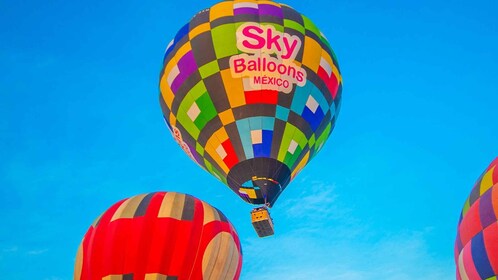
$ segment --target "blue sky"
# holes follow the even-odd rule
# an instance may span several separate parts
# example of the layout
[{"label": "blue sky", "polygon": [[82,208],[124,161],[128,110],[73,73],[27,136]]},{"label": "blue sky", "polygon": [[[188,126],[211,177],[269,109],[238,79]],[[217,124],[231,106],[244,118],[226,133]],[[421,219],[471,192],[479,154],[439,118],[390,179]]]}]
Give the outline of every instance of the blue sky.
[{"label": "blue sky", "polygon": [[490,161],[498,155],[496,118],[498,62],[498,2],[489,0],[469,1],[344,1],[290,0],[285,2],[312,19],[329,39],[338,57],[344,80],[343,102],[336,128],[322,151],[289,186],[271,211],[276,224],[276,236],[264,239],[257,238],[250,223],[249,212],[251,208],[210,175],[196,167],[174,142],[163,122],[158,101],[158,77],[165,48],[178,29],[199,10],[211,6],[215,1],[182,1],[181,6],[173,1],[44,1],[0,1],[0,163],[0,275],[6,279],[32,279],[53,280],[72,279],[73,264],[78,244],[92,221],[116,201],[140,193],[167,190],[193,194],[222,210],[234,224],[240,235],[244,252],[242,279],[397,279],[454,279],[453,244],[460,210],[474,182]]}]

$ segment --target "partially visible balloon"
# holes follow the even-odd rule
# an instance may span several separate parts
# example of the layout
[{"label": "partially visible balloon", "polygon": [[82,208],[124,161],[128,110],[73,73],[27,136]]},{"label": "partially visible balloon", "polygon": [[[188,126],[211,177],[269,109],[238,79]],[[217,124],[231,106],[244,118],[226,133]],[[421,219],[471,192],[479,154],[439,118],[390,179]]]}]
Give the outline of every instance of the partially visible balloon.
[{"label": "partially visible balloon", "polygon": [[333,130],[340,106],[342,87],[342,80],[337,61],[328,41],[311,20],[287,5],[269,1],[246,0],[242,1],[224,1],[198,13],[177,34],[166,50],[163,67],[160,77],[160,102],[165,120],[175,139],[191,159],[231,188],[236,194],[249,203],[272,205],[288,184],[319,151]]},{"label": "partially visible balloon", "polygon": [[455,245],[455,260],[457,269],[456,274],[458,280],[497,279],[498,273],[498,157],[489,166],[480,177],[475,184],[465,204],[460,217]]},{"label": "partially visible balloon", "polygon": [[115,204],[101,215],[88,230],[79,247],[75,265],[74,280],[111,280],[144,279],[149,280],[216,279],[238,279],[241,271],[242,253],[238,236],[233,226],[219,210],[200,200],[191,196],[173,192],[159,192],[135,196],[121,201]]}]

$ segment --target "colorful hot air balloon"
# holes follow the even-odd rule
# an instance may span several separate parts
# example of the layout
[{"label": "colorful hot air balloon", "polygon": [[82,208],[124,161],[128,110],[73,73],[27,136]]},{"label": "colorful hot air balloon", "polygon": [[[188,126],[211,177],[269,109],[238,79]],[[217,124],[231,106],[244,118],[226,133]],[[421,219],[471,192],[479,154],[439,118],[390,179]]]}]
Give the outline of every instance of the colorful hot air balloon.
[{"label": "colorful hot air balloon", "polygon": [[455,245],[455,260],[457,268],[456,274],[458,280],[462,280],[497,279],[498,273],[498,165],[498,158],[496,158],[485,171],[477,181],[474,186],[469,197],[466,201],[460,217]]},{"label": "colorful hot air balloon", "polygon": [[341,97],[342,81],[336,58],[326,38],[310,19],[288,6],[270,1],[245,0],[241,1],[224,1],[198,13],[177,34],[166,50],[163,67],[160,77],[160,102],[165,120],[175,139],[192,160],[230,187],[242,199],[253,204],[265,204],[271,207],[288,184],[320,150],[332,131],[339,111]]},{"label": "colorful hot air balloon", "polygon": [[191,196],[172,192],[159,192],[135,196],[118,202],[102,214],[87,231],[78,250],[74,274],[74,280],[109,280],[144,279],[148,280],[227,279],[239,279],[242,261],[242,253],[238,236],[233,226],[219,210],[202,201]]}]

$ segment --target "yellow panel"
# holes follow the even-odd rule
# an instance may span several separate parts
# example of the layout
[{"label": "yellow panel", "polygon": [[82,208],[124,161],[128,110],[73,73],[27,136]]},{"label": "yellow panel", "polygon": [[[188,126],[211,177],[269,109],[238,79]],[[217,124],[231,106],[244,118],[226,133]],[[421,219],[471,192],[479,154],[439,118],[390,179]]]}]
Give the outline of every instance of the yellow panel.
[{"label": "yellow panel", "polygon": [[171,89],[167,82],[166,75],[163,75],[162,79],[161,77],[160,87],[161,95],[164,101],[168,108],[172,108],[172,104],[175,97],[174,94]]},{"label": "yellow panel", "polygon": [[155,273],[151,273],[153,274],[147,274],[146,273],[145,278],[144,280],[166,280],[168,276],[166,275]]},{"label": "yellow panel", "polygon": [[222,78],[230,105],[233,108],[241,106],[246,104],[243,85],[241,78],[233,78],[230,69],[226,69],[221,71]]},{"label": "yellow panel", "polygon": [[334,64],[332,59],[328,52],[326,52],[326,51],[322,49],[322,50],[321,54],[324,60],[331,66]]},{"label": "yellow panel", "polygon": [[305,65],[316,73],[317,72],[319,67],[322,49],[322,48],[318,42],[317,42],[313,39],[307,36],[305,37],[304,48],[303,58],[302,61],[303,65]]},{"label": "yellow panel", "polygon": [[164,197],[158,214],[158,218],[175,218],[173,219],[181,220],[182,215],[185,201],[185,196],[186,195],[172,192],[167,192]]},{"label": "yellow panel", "polygon": [[180,47],[172,60],[176,60],[176,62],[181,59],[184,55],[190,51],[191,51],[191,46],[190,42],[187,42],[187,43]]},{"label": "yellow panel", "polygon": [[142,194],[142,195],[135,196],[129,199],[128,199],[123,203],[120,206],[116,211],[111,219],[111,222],[122,218],[133,218],[139,205],[142,201],[145,198],[146,194]]},{"label": "yellow panel", "polygon": [[231,1],[224,1],[226,2],[221,2],[213,6],[210,10],[210,21],[214,21],[216,19],[226,16],[233,16],[233,2]]},{"label": "yellow panel", "polygon": [[339,72],[338,67],[337,69],[336,65],[332,64],[331,67],[332,67],[332,71],[335,77],[337,78],[338,82],[338,83],[342,83],[342,76]]},{"label": "yellow panel", "polygon": [[223,128],[225,127],[223,127],[214,133],[215,137],[219,139],[220,143],[221,143],[228,139],[228,135],[225,129]]},{"label": "yellow panel", "polygon": [[206,151],[216,162],[223,170],[227,175],[229,171],[229,170],[227,166],[220,157],[216,150],[222,142],[223,142],[228,139],[228,136],[226,131],[224,127],[222,127],[212,135],[209,139],[206,144]]},{"label": "yellow panel", "polygon": [[206,203],[204,202],[202,202],[204,213],[204,218],[203,225],[205,225],[210,222],[220,220],[220,218],[218,212],[212,207]]},{"label": "yellow panel", "polygon": [[169,121],[170,125],[175,126],[176,126],[177,119],[176,119],[175,115],[171,112],[170,111]]},{"label": "yellow panel", "polygon": [[200,34],[210,30],[210,26],[209,22],[200,25],[196,27],[192,30],[189,33],[189,38],[192,39],[199,35]]},{"label": "yellow panel", "polygon": [[247,194],[249,197],[249,198],[253,199],[257,199],[258,198],[254,189],[248,188],[240,188],[240,192]]},{"label": "yellow panel", "polygon": [[123,279],[123,275],[109,275],[107,276],[102,278],[102,280],[121,280]]},{"label": "yellow panel", "polygon": [[235,242],[231,234],[226,232],[219,233],[211,240],[206,248],[202,261],[203,279],[209,280],[228,279],[234,279],[238,265],[239,259],[239,253]]},{"label": "yellow panel", "polygon": [[235,117],[234,119],[233,111],[230,109],[223,112],[219,113],[219,115],[218,115],[221,120],[222,124],[225,126],[231,123],[235,122]]},{"label": "yellow panel", "polygon": [[296,167],[292,173],[291,175],[291,179],[293,179],[304,167],[307,163],[309,159],[310,152],[308,151],[301,161],[300,162]]},{"label": "yellow panel", "polygon": [[482,195],[489,189],[493,186],[493,173],[495,166],[494,167],[487,171],[483,177],[481,181],[480,188],[480,195]]}]

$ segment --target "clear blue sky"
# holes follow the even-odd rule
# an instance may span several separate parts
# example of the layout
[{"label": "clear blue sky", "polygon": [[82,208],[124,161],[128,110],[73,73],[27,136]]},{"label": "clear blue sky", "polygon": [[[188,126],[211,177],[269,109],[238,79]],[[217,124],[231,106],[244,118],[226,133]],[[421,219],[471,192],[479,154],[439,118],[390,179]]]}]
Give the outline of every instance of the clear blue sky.
[{"label": "clear blue sky", "polygon": [[498,130],[496,106],[498,102],[498,2],[493,0],[465,1],[424,0],[418,1],[332,1],[290,0],[286,2],[312,19],[329,39],[338,57],[344,80],[343,104],[336,128],[323,150],[289,186],[272,211],[276,226],[276,236],[258,240],[250,223],[249,212],[251,208],[215,179],[195,165],[174,142],[163,122],[158,100],[158,78],[165,48],[178,29],[199,10],[211,6],[215,1],[44,1],[0,1],[0,273],[2,279],[34,279],[51,280],[72,279],[73,264],[78,244],[92,221],[112,204],[120,199],[145,192],[169,190],[193,194],[222,210],[235,225],[241,238],[244,252],[242,279],[314,279],[353,280],[454,279],[453,244],[460,210],[476,179],[491,160],[498,155]]}]

